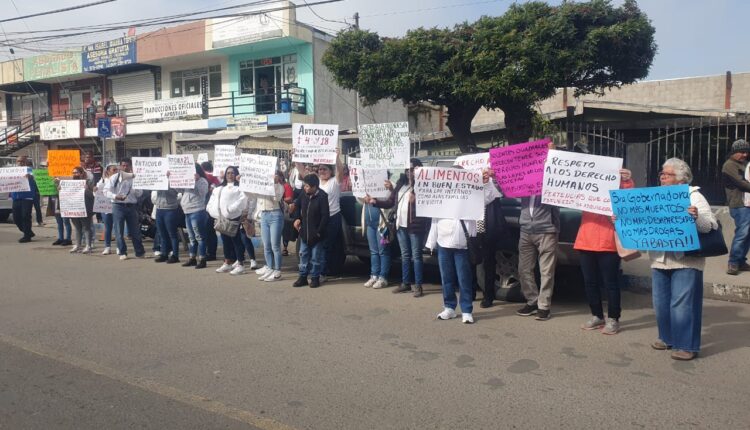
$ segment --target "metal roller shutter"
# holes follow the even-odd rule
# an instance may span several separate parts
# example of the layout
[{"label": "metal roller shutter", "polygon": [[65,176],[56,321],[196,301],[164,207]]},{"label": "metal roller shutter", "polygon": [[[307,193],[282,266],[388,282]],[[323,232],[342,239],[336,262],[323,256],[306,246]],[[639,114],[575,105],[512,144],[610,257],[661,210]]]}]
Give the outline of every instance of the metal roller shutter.
[{"label": "metal roller shutter", "polygon": [[113,96],[120,109],[121,115],[126,116],[128,123],[139,123],[143,122],[142,111],[143,102],[155,100],[155,89],[154,76],[151,71],[142,71],[133,73],[111,76],[109,78]]}]

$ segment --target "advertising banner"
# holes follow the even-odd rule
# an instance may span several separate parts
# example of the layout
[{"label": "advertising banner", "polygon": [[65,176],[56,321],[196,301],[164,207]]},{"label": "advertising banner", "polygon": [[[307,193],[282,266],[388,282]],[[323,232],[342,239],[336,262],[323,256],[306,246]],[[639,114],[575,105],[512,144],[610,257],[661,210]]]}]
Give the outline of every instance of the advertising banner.
[{"label": "advertising banner", "polygon": [[134,64],[136,61],[136,38],[133,36],[128,36],[84,46],[82,50],[82,68],[84,72],[90,72],[112,68],[125,65]]},{"label": "advertising banner", "polygon": [[78,74],[82,72],[82,56],[80,51],[71,51],[69,52],[61,52],[51,53],[23,59],[23,67],[24,71],[23,80],[28,81],[33,81],[46,79],[63,76]]},{"label": "advertising banner", "polygon": [[467,220],[481,220],[484,216],[484,187],[481,170],[468,171],[463,169],[434,167],[421,167],[415,169],[416,215],[420,217],[437,218],[447,218]]}]

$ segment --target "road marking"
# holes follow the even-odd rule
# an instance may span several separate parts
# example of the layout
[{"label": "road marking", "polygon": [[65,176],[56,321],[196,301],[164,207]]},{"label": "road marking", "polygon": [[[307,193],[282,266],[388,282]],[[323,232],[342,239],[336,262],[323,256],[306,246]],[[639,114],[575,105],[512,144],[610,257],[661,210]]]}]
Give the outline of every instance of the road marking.
[{"label": "road marking", "polygon": [[162,384],[152,380],[132,376],[88,360],[76,357],[0,333],[0,342],[39,356],[56,361],[135,387],[199,409],[257,427],[263,430],[297,430],[294,428],[269,418],[262,417],[248,411],[232,407],[211,399],[186,392],[177,388]]}]

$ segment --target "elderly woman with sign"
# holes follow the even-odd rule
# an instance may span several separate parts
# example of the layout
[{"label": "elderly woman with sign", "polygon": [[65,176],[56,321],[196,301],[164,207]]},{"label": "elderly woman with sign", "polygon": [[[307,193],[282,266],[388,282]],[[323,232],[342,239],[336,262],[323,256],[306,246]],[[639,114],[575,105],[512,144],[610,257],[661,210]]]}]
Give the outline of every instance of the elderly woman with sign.
[{"label": "elderly woman with sign", "polygon": [[[672,349],[671,359],[679,360],[691,360],[697,356],[700,348],[703,289],[703,272],[705,264],[705,257],[682,252],[657,252],[649,251],[649,256],[651,260],[652,276],[653,303],[658,327],[659,339],[652,344],[652,348],[659,350]],[[694,220],[699,233],[708,233],[720,227],[706,199],[699,191],[699,187],[690,187],[690,205],[687,210]],[[661,186],[684,184],[689,184],[693,178],[690,167],[683,160],[672,158],[665,162],[659,175]]]}]

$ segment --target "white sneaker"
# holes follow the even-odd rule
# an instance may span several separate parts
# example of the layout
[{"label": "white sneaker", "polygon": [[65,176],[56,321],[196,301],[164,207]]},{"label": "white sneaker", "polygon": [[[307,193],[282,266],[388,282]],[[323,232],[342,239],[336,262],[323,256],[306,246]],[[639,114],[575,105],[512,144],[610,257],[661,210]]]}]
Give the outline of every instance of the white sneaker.
[{"label": "white sneaker", "polygon": [[128,258],[127,254],[122,254],[119,256],[119,260],[123,261],[128,259]]},{"label": "white sneaker", "polygon": [[388,284],[387,280],[381,277],[380,276],[372,286],[373,289],[380,289],[385,288],[389,285]]},{"label": "white sneaker", "polygon": [[232,269],[230,273],[230,275],[239,275],[244,274],[244,266],[242,265],[238,265]]},{"label": "white sneaker", "polygon": [[119,248],[116,248],[116,253],[118,256],[122,255],[121,250],[120,252]]},{"label": "white sneaker", "polygon": [[236,268],[236,267],[240,266],[240,264],[239,260],[237,260],[232,264],[232,268]]},{"label": "white sneaker", "polygon": [[452,319],[457,317],[455,310],[449,308],[445,308],[442,312],[437,315],[437,319],[442,320],[447,320]]},{"label": "white sneaker", "polygon": [[258,264],[257,264],[256,260],[252,259],[250,261],[249,269],[252,270],[256,270],[258,268]]},{"label": "white sneaker", "polygon": [[161,256],[163,254],[159,251],[154,251],[153,254],[153,258],[157,258]]},{"label": "white sneaker", "polygon": [[462,322],[466,324],[473,324],[474,322],[473,315],[470,313],[462,313]]},{"label": "white sneaker", "polygon": [[78,245],[74,245],[70,250],[69,252],[71,253],[75,253],[79,252],[79,247]]},{"label": "white sneaker", "polygon": [[377,282],[378,278],[378,277],[373,275],[370,278],[367,282],[364,283],[364,287],[369,288],[371,287]]},{"label": "white sneaker", "polygon": [[105,247],[102,253],[102,255],[109,255],[111,254],[111,250],[110,247]]},{"label": "white sneaker", "polygon": [[255,273],[262,276],[266,275],[269,270],[271,270],[268,266],[264,266],[261,268],[256,270]]},{"label": "white sneaker", "polygon": [[222,263],[224,264],[217,269],[216,270],[217,273],[227,273],[233,270],[232,265],[226,263]]},{"label": "white sneaker", "polygon": [[90,246],[86,246],[81,252],[81,253],[86,254],[90,254],[92,250]]},{"label": "white sneaker", "polygon": [[281,272],[277,270],[273,270],[275,271],[272,271],[265,277],[262,280],[266,282],[272,282],[280,280],[282,276],[281,277]]}]

